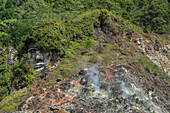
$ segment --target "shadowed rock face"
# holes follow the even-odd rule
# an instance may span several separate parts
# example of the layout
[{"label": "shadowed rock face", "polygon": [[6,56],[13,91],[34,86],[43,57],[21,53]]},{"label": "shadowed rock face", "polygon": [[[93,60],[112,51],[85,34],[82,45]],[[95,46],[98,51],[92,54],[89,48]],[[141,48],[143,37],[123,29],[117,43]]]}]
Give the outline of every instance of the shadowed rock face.
[{"label": "shadowed rock face", "polygon": [[48,52],[47,52],[43,54],[44,53],[40,51],[36,48],[29,48],[28,51],[28,58],[30,62],[30,63],[34,65],[34,70],[37,71],[43,70],[46,64],[47,65],[48,64],[49,54]]}]

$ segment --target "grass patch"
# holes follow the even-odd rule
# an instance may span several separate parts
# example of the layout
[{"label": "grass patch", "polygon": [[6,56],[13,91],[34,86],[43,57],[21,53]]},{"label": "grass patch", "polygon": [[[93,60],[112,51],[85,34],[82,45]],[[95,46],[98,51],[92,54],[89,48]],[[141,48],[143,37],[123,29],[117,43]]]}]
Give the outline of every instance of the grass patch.
[{"label": "grass patch", "polygon": [[30,95],[27,94],[33,90],[30,88],[25,88],[17,91],[15,91],[11,94],[3,99],[0,103],[0,110],[4,112],[6,111],[10,112],[18,109],[18,108],[17,104],[18,106],[22,101],[23,103],[24,98],[26,98]]}]

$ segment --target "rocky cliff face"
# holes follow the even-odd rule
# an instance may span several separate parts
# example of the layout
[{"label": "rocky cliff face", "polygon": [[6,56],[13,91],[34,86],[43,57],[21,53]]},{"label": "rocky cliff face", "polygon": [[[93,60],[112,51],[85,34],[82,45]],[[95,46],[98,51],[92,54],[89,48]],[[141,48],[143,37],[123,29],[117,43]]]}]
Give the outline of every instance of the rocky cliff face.
[{"label": "rocky cliff face", "polygon": [[[170,70],[169,57],[167,53],[169,53],[170,52],[169,43],[170,36],[167,33],[167,35],[149,34],[145,34],[143,33],[141,34],[134,31],[132,29],[126,28],[123,29],[121,26],[120,29],[117,25],[115,28],[115,30],[107,27],[110,27],[108,26],[104,26],[104,27],[96,29],[96,35],[99,37],[103,37],[108,38],[110,39],[106,39],[108,43],[110,43],[114,41],[115,43],[119,43],[121,45],[125,46],[130,49],[133,49],[128,47],[130,45],[123,41],[127,41],[135,43],[135,44],[138,48],[139,49],[143,52],[142,54],[146,55],[150,60],[160,68],[165,69],[163,70],[169,74],[170,74]],[[162,40],[165,42],[161,44],[160,40]],[[162,39],[167,39],[165,40]],[[123,45],[124,43],[125,45]]]},{"label": "rocky cliff face", "polygon": [[55,85],[47,87],[40,87],[35,91],[33,92],[31,97],[29,97],[20,109],[23,111],[26,110],[31,110],[29,109],[35,110],[39,109],[39,112],[70,112],[92,112],[96,113],[100,112],[113,113],[153,113],[167,113],[169,104],[167,95],[149,86],[142,80],[138,74],[131,69],[125,66],[120,66],[116,67],[114,66],[102,68],[96,66],[88,69],[81,70],[77,76],[72,76],[71,78],[64,80],[61,76],[55,81],[57,82]]},{"label": "rocky cliff face", "polygon": [[[159,35],[154,34],[150,34],[146,35],[145,34],[141,35],[135,35],[134,38],[135,36],[135,41],[137,44],[139,49],[141,49],[151,61],[159,67],[164,69],[164,71],[168,73],[169,75],[170,73],[170,68],[169,68],[170,66],[167,54],[169,51],[168,45],[163,46],[157,39],[159,39]],[[153,36],[155,39],[154,41],[152,38]],[[168,37],[169,39],[169,36]]]}]

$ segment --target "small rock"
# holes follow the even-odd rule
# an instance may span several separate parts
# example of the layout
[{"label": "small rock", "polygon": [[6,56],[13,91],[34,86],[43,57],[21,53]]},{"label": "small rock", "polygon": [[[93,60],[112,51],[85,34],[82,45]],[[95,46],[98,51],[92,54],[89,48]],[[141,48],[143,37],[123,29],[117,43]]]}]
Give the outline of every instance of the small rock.
[{"label": "small rock", "polygon": [[58,82],[63,81],[59,78],[55,81]]},{"label": "small rock", "polygon": [[48,108],[52,111],[58,110],[60,109],[54,106],[49,106]]},{"label": "small rock", "polygon": [[80,82],[81,85],[87,85],[87,81],[88,83],[87,78],[86,79],[85,77],[81,79]]},{"label": "small rock", "polygon": [[80,75],[86,75],[88,71],[89,70],[85,68],[85,69],[80,71],[79,74]]}]

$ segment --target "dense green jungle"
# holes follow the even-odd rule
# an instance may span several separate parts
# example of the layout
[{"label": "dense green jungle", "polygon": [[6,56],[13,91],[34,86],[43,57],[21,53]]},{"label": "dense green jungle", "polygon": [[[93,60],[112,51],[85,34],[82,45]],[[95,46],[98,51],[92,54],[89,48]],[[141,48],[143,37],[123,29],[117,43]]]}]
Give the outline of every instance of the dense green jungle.
[{"label": "dense green jungle", "polygon": [[0,113],[91,113],[166,113],[170,112],[170,23],[170,5],[169,0],[0,0]]}]

